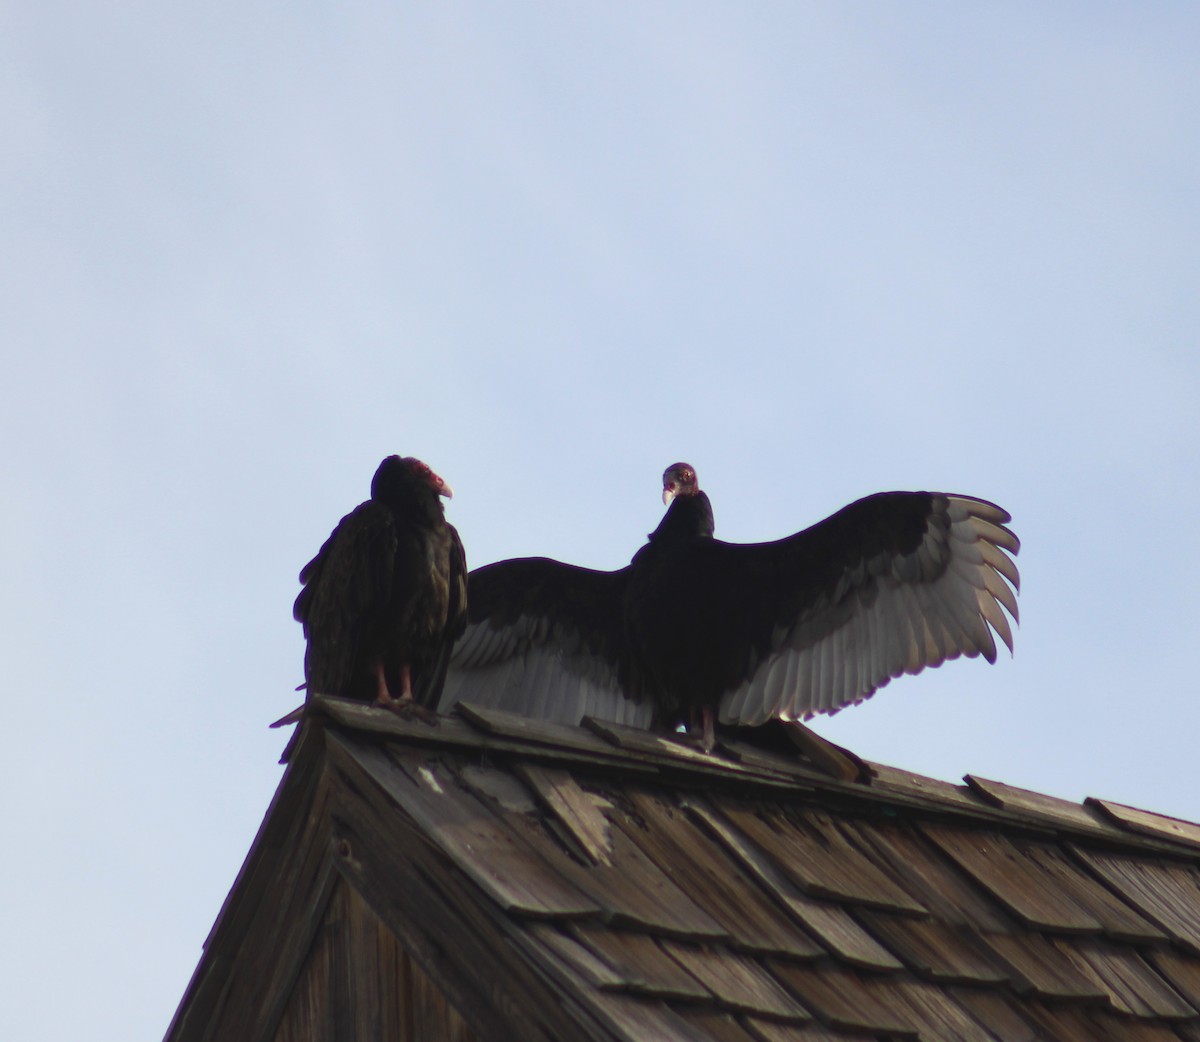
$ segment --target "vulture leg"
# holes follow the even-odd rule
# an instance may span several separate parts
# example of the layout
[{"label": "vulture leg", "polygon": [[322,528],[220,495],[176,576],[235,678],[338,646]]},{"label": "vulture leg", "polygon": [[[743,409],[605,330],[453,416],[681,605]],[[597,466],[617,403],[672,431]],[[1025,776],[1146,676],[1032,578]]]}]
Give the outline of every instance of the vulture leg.
[{"label": "vulture leg", "polygon": [[705,706],[701,709],[702,725],[702,737],[701,742],[704,752],[711,753],[715,745],[714,721],[715,715],[715,709],[711,706]]},{"label": "vulture leg", "polygon": [[[374,664],[374,671],[376,682],[377,694],[374,705],[378,707],[392,708],[396,705],[396,701],[391,694],[387,683],[382,660],[377,660]],[[405,674],[407,678],[407,666]],[[411,699],[411,690],[409,695]]]},{"label": "vulture leg", "polygon": [[420,705],[413,698],[410,666],[406,664],[401,667],[401,691],[398,697],[392,695],[387,684],[381,661],[375,668],[378,695],[375,702],[376,706],[389,709],[405,719],[417,719],[435,726],[438,722],[438,713]]},{"label": "vulture leg", "polygon": [[701,747],[705,753],[711,753],[715,745],[715,734],[714,730],[715,710],[709,706],[700,708],[692,707],[690,711],[690,718],[689,733],[694,737],[699,730]]}]

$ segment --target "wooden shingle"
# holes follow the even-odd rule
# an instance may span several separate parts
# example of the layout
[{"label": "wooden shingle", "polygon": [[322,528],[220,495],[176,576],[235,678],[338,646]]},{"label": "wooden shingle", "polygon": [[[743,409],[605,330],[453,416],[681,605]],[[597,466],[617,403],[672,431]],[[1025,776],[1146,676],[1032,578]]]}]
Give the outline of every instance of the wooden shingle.
[{"label": "wooden shingle", "polygon": [[854,1036],[835,1031],[814,1023],[798,1024],[774,1022],[752,1017],[746,1017],[741,1019],[755,1042],[856,1042],[862,1042],[862,1036]]},{"label": "wooden shingle", "polygon": [[620,986],[623,990],[660,998],[706,1002],[713,1001],[713,993],[677,960],[673,959],[654,936],[636,931],[577,925],[573,932],[583,945],[610,966],[621,981]]},{"label": "wooden shingle", "polygon": [[1194,866],[1171,861],[1158,861],[1147,858],[1105,853],[1072,845],[1072,850],[1082,863],[1150,920],[1191,951],[1200,952],[1200,906],[1197,902],[1197,895],[1200,891],[1200,876]]},{"label": "wooden shingle", "polygon": [[1043,1042],[1046,1036],[1039,1033],[1023,1014],[1021,1001],[1005,991],[975,987],[958,987],[948,989],[948,994],[965,1009],[996,1038],[1008,1042]]},{"label": "wooden shingle", "polygon": [[[992,1034],[984,1024],[975,1018],[947,992],[930,984],[889,979],[872,982],[871,988],[877,1000],[892,1007],[896,1014],[907,1022],[922,1042],[962,1042],[967,1039],[985,1040]],[[996,1042],[1008,1042],[997,1038]]]},{"label": "wooden shingle", "polygon": [[570,884],[480,806],[435,759],[397,749],[391,756],[374,747],[348,747],[348,755],[352,756],[460,867],[492,895],[502,909],[533,916],[558,917],[594,916],[600,913],[600,905]]},{"label": "wooden shingle", "polygon": [[922,835],[918,829],[875,823],[851,822],[843,824],[843,830],[881,867],[885,867],[897,875],[905,887],[936,920],[956,925],[968,926],[981,931],[1008,931],[1015,921],[995,901],[948,857]]},{"label": "wooden shingle", "polygon": [[1110,820],[1125,828],[1158,836],[1164,836],[1200,847],[1200,825],[1106,800],[1089,797],[1086,802],[1087,806],[1097,808]]},{"label": "wooden shingle", "polygon": [[664,950],[694,977],[706,986],[720,1004],[728,1009],[774,1019],[802,1021],[810,1019],[812,1015],[776,982],[759,962],[735,952],[665,940],[660,943]]},{"label": "wooden shingle", "polygon": [[1107,991],[1092,974],[1081,971],[1068,956],[1048,939],[1036,933],[1014,933],[1010,934],[987,934],[982,939],[1008,968],[1010,978],[1019,993],[1030,994],[1045,999],[1059,999],[1097,1001],[1107,999]]},{"label": "wooden shingle", "polygon": [[748,838],[774,859],[777,868],[803,891],[811,896],[924,915],[927,910],[853,847],[839,832],[829,815],[819,811],[790,807],[785,811],[773,807],[748,805],[725,799],[716,802],[716,809]]},{"label": "wooden shingle", "polygon": [[[494,808],[492,825],[501,832],[518,840],[523,847],[533,853],[561,881],[588,898],[607,920],[622,926],[662,933],[668,936],[693,939],[725,938],[722,926],[690,898],[621,831],[610,834],[611,856],[599,862],[584,864],[572,858],[537,816],[502,805]],[[485,864],[490,863],[491,851],[480,849],[478,859]],[[436,771],[427,765],[419,770]],[[476,768],[476,776],[484,770]]]},{"label": "wooden shingle", "polygon": [[1200,959],[1168,950],[1157,950],[1148,954],[1148,958],[1163,977],[1195,1008],[1200,1010]]},{"label": "wooden shingle", "polygon": [[681,809],[648,792],[631,792],[628,797],[639,822],[623,815],[619,819],[621,828],[665,871],[725,929],[735,947],[761,952],[790,955],[799,958],[817,958],[825,951],[805,933],[790,927],[787,918],[720,843],[703,830]]},{"label": "wooden shingle", "polygon": [[698,800],[688,800],[687,809],[711,831],[782,907],[830,952],[855,965],[886,969],[900,969],[902,964],[863,929],[847,910],[836,904],[808,898],[783,876],[772,861],[719,814]]},{"label": "wooden shingle", "polygon": [[1110,1004],[1119,1012],[1141,1017],[1160,1019],[1186,1019],[1196,1016],[1197,1012],[1138,952],[1102,942],[1057,940],[1052,943],[1069,958],[1078,969],[1099,983],[1107,994]]},{"label": "wooden shingle", "polygon": [[987,890],[1011,913],[1032,927],[1059,932],[1082,933],[1101,933],[1104,926],[1091,908],[1084,907],[1063,884],[1063,875],[1048,871],[1007,837],[990,831],[957,829],[926,824],[921,831],[982,887]]},{"label": "wooden shingle", "polygon": [[933,919],[916,919],[876,912],[858,914],[865,927],[904,962],[921,979],[947,983],[987,983],[998,984],[1009,980],[1011,975],[990,953],[975,933],[963,927]]},{"label": "wooden shingle", "polygon": [[823,1022],[835,1028],[858,1032],[906,1036],[916,1036],[909,1019],[896,1014],[892,1005],[880,999],[860,974],[852,970],[822,968],[772,960],[769,964],[772,974],[794,992],[807,1007],[815,1012]]}]

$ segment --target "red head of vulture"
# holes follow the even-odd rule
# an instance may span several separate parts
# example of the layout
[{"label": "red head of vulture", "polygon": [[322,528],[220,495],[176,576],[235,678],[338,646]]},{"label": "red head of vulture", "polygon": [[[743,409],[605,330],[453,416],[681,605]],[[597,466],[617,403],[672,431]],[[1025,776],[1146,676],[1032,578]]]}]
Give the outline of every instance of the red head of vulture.
[{"label": "red head of vulture", "polygon": [[585,715],[642,726],[701,723],[705,747],[712,746],[714,716],[726,724],[755,726],[773,719],[803,719],[862,701],[893,678],[961,656],[996,659],[993,629],[1011,650],[1012,636],[1005,610],[1017,619],[1017,538],[1006,526],[1010,515],[990,502],[966,496],[923,492],[888,492],[863,498],[806,530],[773,542],[737,545],[715,539],[712,508],[690,465],[679,463],[664,473],[663,497],[669,509],[627,568],[604,573],[538,557],[499,562],[471,573],[469,624],[454,650],[441,710],[461,700],[574,724]]}]

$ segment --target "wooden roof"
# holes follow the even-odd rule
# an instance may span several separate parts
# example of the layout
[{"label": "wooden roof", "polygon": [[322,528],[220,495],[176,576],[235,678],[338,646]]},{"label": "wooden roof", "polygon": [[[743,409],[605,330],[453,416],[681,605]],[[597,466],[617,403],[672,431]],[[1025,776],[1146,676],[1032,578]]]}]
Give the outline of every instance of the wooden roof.
[{"label": "wooden roof", "polygon": [[801,757],[783,757],[736,742],[708,757],[683,740],[609,725],[592,732],[469,709],[432,727],[355,703],[318,699],[248,858],[217,921],[167,1037],[170,1042],[276,1038],[330,901],[348,885],[481,1039],[713,1040],[717,1042],[808,1042],[873,1039],[1200,1042],[1200,826],[1102,801],[1073,804],[975,777],[958,786],[871,764],[867,780],[839,781]]}]

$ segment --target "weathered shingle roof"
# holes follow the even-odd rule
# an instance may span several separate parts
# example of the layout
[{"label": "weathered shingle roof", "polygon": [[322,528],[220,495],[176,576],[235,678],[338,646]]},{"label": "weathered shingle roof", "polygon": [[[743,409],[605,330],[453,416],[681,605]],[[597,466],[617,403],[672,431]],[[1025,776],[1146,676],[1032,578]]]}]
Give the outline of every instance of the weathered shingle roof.
[{"label": "weathered shingle roof", "polygon": [[168,1037],[176,1042],[227,1037],[272,1038],[335,884],[344,879],[367,903],[482,1038],[674,1039],[761,1042],[843,1039],[1200,1040],[1200,826],[1100,801],[1074,804],[978,778],[956,786],[872,764],[869,781],[838,781],[806,762],[735,743],[726,755],[704,756],[685,741],[607,725],[600,733],[473,711],[431,727],[352,703],[320,701],[219,920]]}]

